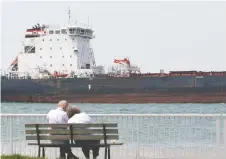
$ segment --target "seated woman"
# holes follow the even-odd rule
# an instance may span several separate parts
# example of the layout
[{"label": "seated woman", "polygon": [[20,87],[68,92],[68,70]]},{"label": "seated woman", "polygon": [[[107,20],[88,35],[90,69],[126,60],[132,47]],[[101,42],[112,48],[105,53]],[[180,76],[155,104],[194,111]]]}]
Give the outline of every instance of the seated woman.
[{"label": "seated woman", "polygon": [[[75,107],[69,107],[67,111],[68,117],[69,118],[68,123],[92,123],[92,120],[90,116],[84,112],[81,112],[79,108],[74,106]],[[75,140],[75,143],[80,144],[99,144],[100,142],[100,140]],[[89,156],[89,149],[90,151],[89,147],[82,147],[82,149],[83,153],[86,158],[86,159],[90,159]],[[92,150],[93,148],[93,155],[94,159],[96,159],[99,154],[99,149],[101,148],[97,147],[93,147]]]}]

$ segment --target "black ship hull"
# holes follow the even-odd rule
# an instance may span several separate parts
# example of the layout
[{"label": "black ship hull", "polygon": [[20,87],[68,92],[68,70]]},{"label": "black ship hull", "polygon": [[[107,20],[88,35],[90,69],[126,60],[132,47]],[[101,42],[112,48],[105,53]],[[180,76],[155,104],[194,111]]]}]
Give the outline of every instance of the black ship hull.
[{"label": "black ship hull", "polygon": [[165,77],[127,77],[123,78],[115,77],[97,77],[88,79],[76,78],[46,79],[5,79],[1,81],[2,87],[1,97],[2,101],[29,102],[41,102],[45,103],[56,102],[63,99],[66,99],[71,102],[83,102],[88,103],[92,102],[99,103],[226,103],[226,76],[172,76],[174,77],[167,76]]}]

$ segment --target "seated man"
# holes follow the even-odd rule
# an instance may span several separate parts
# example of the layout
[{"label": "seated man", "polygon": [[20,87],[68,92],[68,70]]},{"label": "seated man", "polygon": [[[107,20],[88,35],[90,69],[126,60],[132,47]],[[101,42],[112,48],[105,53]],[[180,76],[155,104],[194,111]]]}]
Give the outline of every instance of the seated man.
[{"label": "seated man", "polygon": [[[52,110],[51,109],[47,115],[47,119],[49,123],[56,124],[67,123],[68,119],[68,117],[66,111],[68,107],[68,102],[66,101],[61,101],[58,103],[58,107],[59,108]],[[72,152],[70,147],[66,145],[70,142],[68,141],[52,141],[52,143],[60,144],[64,145],[60,147],[60,157],[61,159],[65,159],[66,157],[66,152],[67,154],[67,159],[78,159]]]},{"label": "seated man", "polygon": [[[69,118],[68,123],[92,123],[92,119],[84,112],[81,112],[79,108],[77,107],[70,107],[67,112],[68,112],[68,116]],[[98,140],[76,140],[75,142],[79,144],[98,144],[101,142]],[[93,147],[92,150],[93,148],[93,156],[94,158],[92,159],[96,159],[99,154],[99,149],[101,148],[97,147]],[[89,159],[89,148],[87,147],[82,147],[82,149],[83,153],[86,158],[87,159]]]}]

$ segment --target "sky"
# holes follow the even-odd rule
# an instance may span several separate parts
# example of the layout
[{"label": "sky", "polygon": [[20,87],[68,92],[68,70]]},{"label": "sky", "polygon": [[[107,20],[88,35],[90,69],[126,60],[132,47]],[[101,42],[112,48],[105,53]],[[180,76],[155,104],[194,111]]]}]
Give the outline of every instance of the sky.
[{"label": "sky", "polygon": [[54,24],[63,25],[68,22],[68,6],[70,6],[71,14],[71,20],[87,23],[88,19],[96,37],[92,41],[92,45],[94,52],[97,65],[103,65],[107,67],[113,65],[114,59],[129,57],[131,63],[139,66],[142,72],[159,72],[162,68],[164,72],[173,71],[189,70],[206,71],[226,71],[226,2],[194,2],[196,1],[188,2],[169,1],[131,2],[126,1],[124,2],[74,2],[66,1],[62,2],[58,1],[54,2],[3,2],[1,12],[2,17],[1,34],[1,69],[6,69],[14,59],[21,49],[21,45],[26,29],[38,23],[43,24]]}]

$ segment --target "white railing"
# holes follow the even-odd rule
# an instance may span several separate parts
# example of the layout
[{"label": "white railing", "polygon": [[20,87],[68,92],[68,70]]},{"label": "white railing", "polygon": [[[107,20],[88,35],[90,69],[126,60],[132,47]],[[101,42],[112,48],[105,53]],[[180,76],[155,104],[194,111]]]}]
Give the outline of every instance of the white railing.
[{"label": "white railing", "polygon": [[[206,158],[210,157],[219,159],[223,159],[226,155],[226,114],[90,114],[95,121],[100,122],[117,122],[119,126],[120,141],[125,144],[122,146],[112,147],[112,158],[141,158],[139,159],[149,158]],[[46,122],[46,114],[0,114],[1,118],[1,154],[14,153],[18,153],[37,156],[37,147],[27,145],[24,134],[24,124],[37,122],[40,123]],[[49,158],[56,158],[59,154],[58,149],[48,148],[46,153]],[[74,153],[83,156],[80,149],[73,149]],[[100,155],[103,156],[103,151],[101,150]]]}]

